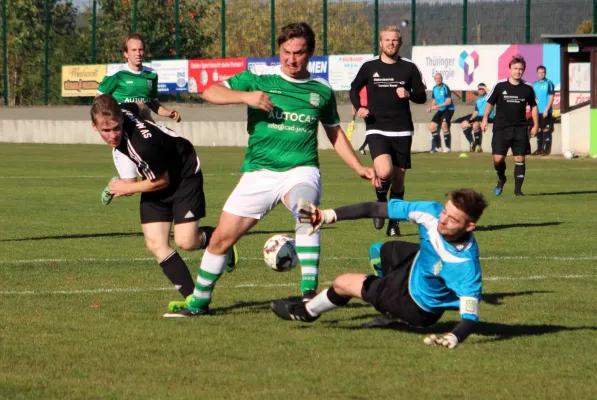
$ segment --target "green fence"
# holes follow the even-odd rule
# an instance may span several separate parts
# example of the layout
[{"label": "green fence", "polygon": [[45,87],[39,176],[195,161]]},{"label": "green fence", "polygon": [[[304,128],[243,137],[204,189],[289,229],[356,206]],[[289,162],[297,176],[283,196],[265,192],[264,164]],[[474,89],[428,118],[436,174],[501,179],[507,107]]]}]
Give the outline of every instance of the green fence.
[{"label": "green fence", "polygon": [[590,33],[597,24],[597,0],[333,0],[31,0],[2,0],[2,78],[0,83],[5,105],[74,104],[89,101],[85,99],[61,98],[61,65],[122,62],[121,37],[129,32],[140,32],[147,38],[147,59],[189,58],[262,57],[276,55],[275,37],[280,27],[291,21],[307,21],[314,27],[318,42],[316,51],[318,55],[339,54],[377,53],[378,30],[385,25],[398,25],[402,27],[404,42],[401,54],[409,58],[413,45],[541,43],[541,34]]}]

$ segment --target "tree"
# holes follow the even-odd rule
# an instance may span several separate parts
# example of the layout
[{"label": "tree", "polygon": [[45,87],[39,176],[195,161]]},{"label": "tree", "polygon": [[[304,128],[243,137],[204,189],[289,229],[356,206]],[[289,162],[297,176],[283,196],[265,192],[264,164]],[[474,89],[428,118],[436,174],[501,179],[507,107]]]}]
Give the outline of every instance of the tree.
[{"label": "tree", "polygon": [[586,20],[579,24],[576,31],[577,34],[589,34],[593,33],[593,24],[591,20]]}]

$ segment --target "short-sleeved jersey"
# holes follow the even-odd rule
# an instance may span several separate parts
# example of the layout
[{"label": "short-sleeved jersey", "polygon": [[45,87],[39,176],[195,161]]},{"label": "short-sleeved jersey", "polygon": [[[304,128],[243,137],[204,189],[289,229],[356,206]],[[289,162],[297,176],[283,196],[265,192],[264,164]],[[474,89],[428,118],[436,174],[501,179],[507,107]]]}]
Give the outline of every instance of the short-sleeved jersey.
[{"label": "short-sleeved jersey", "polygon": [[285,171],[300,166],[308,166],[319,167],[317,133],[319,121],[325,126],[337,126],[340,122],[334,93],[327,81],[319,78],[299,80],[286,76],[279,67],[264,69],[261,74],[246,71],[238,74],[223,82],[227,87],[233,90],[252,92],[260,90],[269,96],[274,106],[274,110],[267,112],[255,107],[248,107],[248,117],[247,126],[249,140],[241,172],[247,172],[262,169],[274,171]]},{"label": "short-sleeved jersey", "polygon": [[535,95],[532,86],[522,79],[519,84],[514,85],[507,79],[498,82],[493,88],[488,97],[487,102],[496,107],[494,123],[494,130],[514,126],[527,126],[526,109],[527,103],[531,108],[536,106]]},{"label": "short-sleeved jersey", "polygon": [[[484,117],[485,107],[487,103],[487,94],[483,95],[478,97],[475,102],[475,111],[478,113],[476,114],[480,117]],[[492,110],[489,117],[493,119],[495,116],[495,109],[492,109]]]},{"label": "short-sleeved jersey", "polygon": [[[445,102],[449,98],[451,98],[451,90],[447,85],[442,83],[440,86],[435,85],[432,90],[432,96],[436,103],[437,104],[441,104]],[[455,109],[453,100],[450,105],[441,107],[438,108],[438,111],[453,110]]]},{"label": "short-sleeved jersey", "polygon": [[[542,81],[537,80],[532,86],[537,100],[538,112],[542,114],[546,111],[549,101],[550,96],[555,95],[555,87],[552,81],[545,79]],[[551,114],[552,108],[550,107],[547,111]]]},{"label": "short-sleeved jersey", "polygon": [[482,287],[482,281],[478,247],[474,235],[470,233],[467,241],[457,247],[447,242],[438,232],[439,217],[444,207],[441,203],[429,202],[409,202],[393,199],[388,202],[388,214],[391,219],[410,221],[418,224],[420,240],[420,250],[413,262],[409,283],[410,294],[414,301],[427,312],[438,313],[449,309],[460,310],[460,318],[478,321],[478,304],[481,299]]},{"label": "short-sleeved jersey", "polygon": [[[410,106],[410,102],[418,95],[423,97],[422,102],[424,103],[426,96],[425,92],[426,87],[419,68],[410,60],[400,56],[395,63],[387,63],[383,61],[378,56],[363,63],[351,84],[350,98],[354,108],[367,107],[370,115],[365,119],[367,134],[380,134],[386,136],[412,136],[414,131]],[[404,87],[411,95],[411,99],[402,99],[397,96],[396,91],[400,87]],[[366,87],[367,102],[363,103],[362,98],[357,95],[362,89]]]},{"label": "short-sleeved jersey", "polygon": [[148,103],[153,100],[158,98],[158,74],[152,69],[144,66],[141,72],[131,71],[128,67],[111,75],[106,75],[100,84],[97,91],[98,94],[107,94],[111,95],[120,103],[128,103],[139,102]]},{"label": "short-sleeved jersey", "polygon": [[200,171],[200,162],[190,141],[177,135],[174,131],[150,121],[138,118],[139,110],[136,104],[122,104],[122,111],[124,115],[123,130],[123,137],[117,149],[129,158],[136,164],[139,174],[145,179],[154,180],[159,178],[168,172],[171,187],[178,184],[185,178],[190,177]]}]

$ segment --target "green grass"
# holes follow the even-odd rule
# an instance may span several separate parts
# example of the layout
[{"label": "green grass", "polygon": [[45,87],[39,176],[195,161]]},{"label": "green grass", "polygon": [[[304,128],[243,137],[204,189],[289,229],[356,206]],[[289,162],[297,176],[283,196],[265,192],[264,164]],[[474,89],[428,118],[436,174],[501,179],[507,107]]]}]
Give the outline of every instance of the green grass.
[{"label": "green grass", "polygon": [[[275,232],[292,232],[294,224],[287,210],[279,206],[239,242],[242,263],[234,273],[224,275],[215,291],[212,316],[185,320],[163,320],[167,301],[178,298],[145,248],[140,231],[137,197],[116,200],[108,208],[100,204],[100,193],[113,172],[109,148],[99,146],[1,144],[0,160],[0,398],[15,399],[113,398],[286,399],[394,399],[593,398],[597,392],[595,356],[597,310],[595,233],[597,192],[594,160],[528,159],[526,198],[514,198],[511,178],[499,199],[490,194],[496,179],[490,156],[474,154],[463,160],[457,154],[415,155],[407,180],[407,199],[442,200],[446,190],[469,186],[485,192],[491,202],[477,232],[485,281],[479,332],[454,351],[427,347],[421,342],[426,332],[447,332],[459,318],[456,312],[447,312],[438,325],[429,331],[369,330],[360,328],[376,311],[357,300],[309,325],[279,321],[268,309],[270,300],[298,295],[299,270],[281,274],[267,269],[261,259],[262,244]],[[370,220],[339,223],[324,229],[320,280],[327,283],[342,272],[368,272],[367,253],[369,243],[385,239],[383,232],[374,230]],[[238,180],[244,148],[198,148],[205,174],[208,215],[201,224],[215,224],[224,201]],[[321,152],[325,208],[374,199],[373,189],[345,166],[333,152]],[[196,275],[201,253],[185,252],[191,272]],[[406,240],[417,241],[416,226],[401,224]],[[509,158],[508,177],[512,176],[513,162]]]}]

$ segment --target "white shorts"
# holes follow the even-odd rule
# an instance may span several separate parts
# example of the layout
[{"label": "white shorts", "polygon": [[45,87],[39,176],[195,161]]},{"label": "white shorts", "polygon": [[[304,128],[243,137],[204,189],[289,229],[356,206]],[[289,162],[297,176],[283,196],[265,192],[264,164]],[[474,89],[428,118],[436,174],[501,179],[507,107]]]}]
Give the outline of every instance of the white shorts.
[{"label": "white shorts", "polygon": [[231,214],[239,216],[253,218],[258,220],[262,218],[280,202],[283,202],[284,197],[293,187],[301,185],[306,185],[315,189],[321,197],[321,179],[319,169],[315,167],[303,166],[291,169],[287,171],[279,172],[267,170],[261,170],[244,173],[239,182],[224,205],[223,210]]},{"label": "white shorts", "polygon": [[119,175],[120,179],[126,179],[137,178],[137,167],[135,163],[129,158],[118,150],[114,148],[112,153],[114,164]]}]

